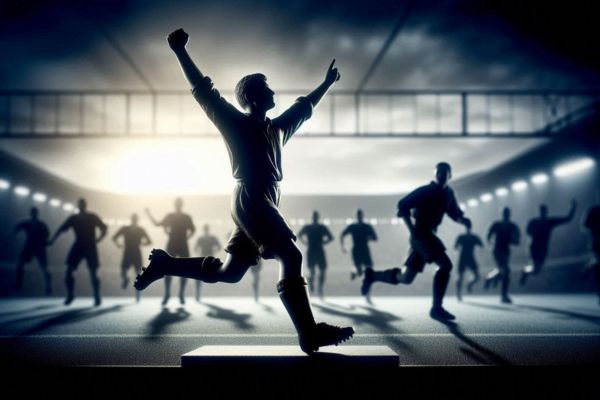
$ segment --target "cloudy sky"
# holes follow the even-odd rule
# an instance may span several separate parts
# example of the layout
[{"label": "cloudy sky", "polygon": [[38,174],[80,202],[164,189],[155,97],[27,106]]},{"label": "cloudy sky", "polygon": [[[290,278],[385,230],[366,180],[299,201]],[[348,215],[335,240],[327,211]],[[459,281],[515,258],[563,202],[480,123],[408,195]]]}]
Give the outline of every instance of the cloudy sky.
[{"label": "cloudy sky", "polygon": [[[276,90],[309,89],[319,83],[330,60],[335,57],[343,77],[335,89],[355,90],[409,2],[381,0],[377,1],[258,0],[184,1],[60,1],[13,2],[0,7],[0,44],[9,56],[0,58],[0,89],[148,89],[186,89],[186,83],[164,40],[167,33],[181,26],[191,34],[189,50],[203,72],[211,76],[219,88],[230,91],[242,75],[258,71],[265,72],[272,87]],[[600,86],[599,62],[598,27],[587,3],[575,1],[559,5],[540,1],[415,1],[397,38],[365,88],[370,89],[453,89],[591,88]],[[291,143],[285,157],[286,179],[294,183],[291,192],[381,193],[398,191],[389,188],[407,188],[429,179],[432,165],[442,158],[458,164],[457,176],[488,168],[540,142],[533,141],[383,140],[327,140],[310,139]],[[118,168],[128,165],[128,159],[147,160],[167,149],[176,164],[175,171],[194,171],[198,189],[165,177],[161,187],[168,191],[227,192],[229,188],[219,184],[229,172],[224,150],[220,141],[167,142],[153,141],[73,141],[0,142],[2,147],[72,181],[103,190],[121,191],[132,185],[124,183]],[[208,149],[218,166],[218,178],[205,178],[209,157],[197,157]],[[139,191],[153,191],[157,186],[140,186]],[[144,176],[131,176],[130,181],[145,182]],[[326,170],[328,179],[313,179]]]}]

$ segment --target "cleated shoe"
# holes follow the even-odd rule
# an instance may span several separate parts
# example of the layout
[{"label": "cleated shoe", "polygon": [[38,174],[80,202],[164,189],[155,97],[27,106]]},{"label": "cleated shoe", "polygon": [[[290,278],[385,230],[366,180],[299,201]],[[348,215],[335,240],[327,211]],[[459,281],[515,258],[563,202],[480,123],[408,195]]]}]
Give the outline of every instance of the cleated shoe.
[{"label": "cleated shoe", "polygon": [[163,250],[157,249],[153,249],[149,257],[150,263],[147,268],[142,268],[142,273],[137,276],[133,286],[138,290],[143,290],[152,283],[157,280],[163,278],[165,275],[164,268],[169,263],[172,258],[168,253]]},{"label": "cleated shoe", "polygon": [[306,353],[310,354],[319,350],[319,348],[323,346],[336,345],[347,340],[353,336],[355,330],[351,327],[345,327],[343,328],[331,325],[322,322],[315,325],[311,332],[306,334],[300,335],[299,340],[301,349]]},{"label": "cleated shoe", "polygon": [[450,320],[454,320],[455,316],[454,315],[450,313],[442,307],[441,306],[437,307],[435,307],[435,306],[431,308],[430,313],[430,317],[433,319],[445,321]]}]

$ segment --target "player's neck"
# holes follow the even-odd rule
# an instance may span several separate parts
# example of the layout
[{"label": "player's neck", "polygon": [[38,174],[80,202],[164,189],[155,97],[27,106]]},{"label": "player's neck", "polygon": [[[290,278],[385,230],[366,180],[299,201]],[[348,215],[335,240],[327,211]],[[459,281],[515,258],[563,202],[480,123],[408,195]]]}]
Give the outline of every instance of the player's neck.
[{"label": "player's neck", "polygon": [[266,120],[266,110],[261,110],[253,108],[251,108],[250,113],[250,115],[262,122],[265,122]]}]

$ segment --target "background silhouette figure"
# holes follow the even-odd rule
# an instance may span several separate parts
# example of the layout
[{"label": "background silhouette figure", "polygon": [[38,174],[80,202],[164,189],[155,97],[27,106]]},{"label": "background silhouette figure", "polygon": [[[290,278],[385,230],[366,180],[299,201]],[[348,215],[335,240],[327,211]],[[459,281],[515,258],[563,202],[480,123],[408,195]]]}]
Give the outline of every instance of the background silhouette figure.
[{"label": "background silhouette figure", "polygon": [[[377,272],[367,269],[361,288],[361,294],[368,296],[372,282],[382,282],[390,284],[411,284],[418,273],[422,272],[426,264],[433,263],[438,264],[433,283],[433,304],[429,314],[433,319],[452,320],[455,316],[443,308],[443,300],[449,281],[452,264],[445,251],[445,247],[441,240],[435,235],[445,213],[457,222],[467,225],[471,224],[470,220],[464,216],[462,211],[459,207],[452,189],[448,186],[448,182],[451,178],[451,166],[445,162],[439,162],[435,168],[435,180],[429,184],[416,189],[399,201],[397,216],[403,219],[410,233],[410,243],[411,247],[403,269],[395,268]],[[414,217],[414,224],[411,218]]]},{"label": "background silhouette figure", "polygon": [[455,249],[460,249],[460,253],[458,263],[458,274],[456,282],[456,292],[458,300],[462,302],[462,291],[463,277],[467,269],[470,270],[473,276],[467,285],[467,291],[471,293],[474,284],[480,280],[479,267],[474,254],[477,246],[483,247],[483,244],[479,236],[471,232],[471,222],[465,224],[466,231],[467,232],[458,236],[455,243]]},{"label": "background silhouette figure", "polygon": [[363,272],[363,267],[370,270],[373,266],[372,258],[368,244],[369,241],[377,241],[378,238],[373,228],[370,224],[363,222],[364,215],[363,211],[359,209],[356,214],[357,222],[349,225],[341,232],[340,237],[342,252],[346,252],[344,241],[345,236],[351,235],[353,242],[353,246],[351,252],[355,271],[351,271],[351,280],[354,280],[358,276],[362,276]]},{"label": "background silhouette figure", "polygon": [[491,225],[487,235],[488,244],[494,238],[493,258],[498,266],[486,276],[484,287],[487,290],[492,283],[495,287],[500,280],[501,286],[501,303],[513,303],[508,293],[510,282],[510,274],[511,272],[509,264],[510,258],[510,246],[520,244],[520,232],[518,226],[510,221],[511,211],[507,206],[503,210],[503,219],[500,221],[496,221]]},{"label": "background silhouette figure", "polygon": [[[192,221],[191,216],[182,212],[183,202],[182,198],[176,198],[175,203],[175,211],[166,215],[161,221],[155,220],[149,209],[146,209],[146,213],[154,225],[163,227],[168,236],[168,240],[166,250],[172,257],[189,257],[188,239],[194,234],[195,228]],[[170,297],[171,276],[165,276],[164,280],[165,286],[165,290],[162,305],[166,305]],[[180,276],[180,289],[179,294],[180,304],[185,304],[185,296],[186,278]]]},{"label": "background silhouette figure", "polygon": [[520,280],[520,284],[524,285],[529,275],[535,275],[539,273],[544,266],[548,253],[548,249],[553,229],[560,225],[570,222],[574,217],[577,205],[574,199],[571,202],[571,207],[569,213],[564,217],[548,217],[548,207],[544,204],[540,204],[540,213],[539,217],[531,219],[527,224],[526,233],[531,237],[530,252],[533,265],[529,265],[524,268],[521,274]]},{"label": "background silhouette figure", "polygon": [[[67,268],[65,279],[67,294],[64,304],[67,305],[71,304],[74,299],[74,273],[81,261],[85,259],[89,270],[94,296],[94,305],[98,307],[101,303],[100,286],[100,281],[97,275],[97,270],[99,266],[99,261],[96,243],[102,240],[105,236],[107,232],[107,227],[97,215],[87,211],[87,204],[85,199],[78,199],[78,213],[69,217],[58,229],[50,241],[51,245],[63,233],[72,228],[75,235],[75,241],[69,252],[66,262]],[[100,229],[100,235],[96,238],[96,229]]]},{"label": "background silhouette figure", "polygon": [[[204,225],[203,230],[203,235],[198,238],[195,244],[194,249],[197,253],[199,252],[201,257],[214,256],[217,251],[221,250],[222,247],[218,239],[214,236],[210,234],[210,225]],[[200,302],[200,297],[201,287],[202,281],[196,280],[196,286],[195,297],[197,302]]]},{"label": "background silhouette figure", "polygon": [[43,273],[45,282],[45,295],[52,295],[51,275],[48,270],[46,248],[48,240],[49,232],[47,225],[38,218],[39,213],[37,208],[33,207],[30,211],[30,219],[21,222],[16,225],[12,234],[16,234],[22,231],[25,233],[26,237],[24,246],[19,256],[16,267],[16,272],[15,289],[17,290],[22,287],[24,269],[24,265],[31,262],[34,257]]},{"label": "background silhouette figure", "polygon": [[280,298],[297,331],[300,347],[305,353],[313,353],[322,346],[340,343],[352,336],[354,330],[315,322],[309,298],[306,281],[302,275],[302,254],[295,243],[296,237],[278,210],[280,195],[279,181],[283,179],[282,166],[282,148],[302,124],[312,115],[313,109],[340,76],[332,61],[328,69],[324,81],[308,95],[300,98],[288,109],[272,121],[265,114],[275,106],[274,93],[269,87],[263,74],[254,74],[243,77],[235,87],[236,99],[248,113],[244,114],[227,102],[213,86],[212,81],[201,73],[185,49],[189,36],[181,28],[169,34],[168,42],[175,54],[187,80],[192,87],[192,94],[222,135],[230,157],[233,175],[237,181],[232,198],[231,211],[235,227],[225,251],[229,253],[224,263],[213,257],[183,258],[173,258],[161,250],[152,251],[150,264],[136,280],[136,288],[141,289],[167,274],[197,279],[206,282],[238,282],[259,258],[276,259],[281,263],[280,280],[277,286]]},{"label": "background silhouette figure", "polygon": [[319,223],[319,213],[315,210],[312,217],[313,223],[306,225],[299,231],[298,236],[303,244],[307,245],[306,255],[309,272],[308,282],[310,291],[313,292],[314,290],[315,268],[318,268],[318,295],[323,298],[323,288],[326,277],[327,261],[324,246],[329,243],[334,239],[328,228],[324,225]]},{"label": "background silhouette figure", "polygon": [[[138,218],[137,214],[132,214],[129,226],[122,227],[113,235],[112,240],[118,248],[124,247],[123,255],[121,265],[122,288],[126,289],[129,285],[128,271],[130,266],[135,269],[136,275],[140,273],[143,266],[140,246],[150,245],[151,241],[145,230],[138,225]],[[140,292],[135,290],[136,301],[140,300]],[[123,246],[119,243],[118,238],[123,236]]]},{"label": "background silhouette figure", "polygon": [[595,263],[592,267],[594,271],[597,291],[600,305],[600,205],[594,205],[588,212],[584,221],[584,226],[588,229],[592,239],[592,247],[595,257]]}]

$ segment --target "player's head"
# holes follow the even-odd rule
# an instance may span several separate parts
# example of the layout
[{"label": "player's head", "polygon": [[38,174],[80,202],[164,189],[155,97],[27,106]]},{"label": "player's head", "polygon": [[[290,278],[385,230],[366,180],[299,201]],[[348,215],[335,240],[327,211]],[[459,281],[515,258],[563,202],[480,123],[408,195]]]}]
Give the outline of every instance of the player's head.
[{"label": "player's head", "polygon": [[511,212],[510,208],[506,207],[504,207],[502,212],[503,220],[507,221],[510,220],[511,214]]},{"label": "player's head", "polygon": [[318,223],[320,216],[318,211],[313,211],[312,217],[313,223]]},{"label": "player's head", "polygon": [[358,209],[356,214],[358,222],[362,222],[364,217],[364,214],[362,210],[360,209]]},{"label": "player's head", "polygon": [[544,218],[547,217],[548,213],[548,208],[546,204],[541,204],[539,208],[540,214],[540,216]]},{"label": "player's head", "polygon": [[207,224],[206,223],[203,227],[203,231],[206,235],[207,234],[210,232],[210,226]]},{"label": "player's head", "polygon": [[470,220],[466,220],[464,224],[467,231],[468,232],[470,232],[472,227],[472,224]]},{"label": "player's head", "polygon": [[275,106],[274,99],[274,93],[267,84],[265,75],[258,73],[244,76],[236,85],[235,90],[236,99],[243,109],[249,111],[253,109],[257,109],[265,112]]},{"label": "player's head", "polygon": [[85,212],[87,208],[87,203],[85,199],[84,198],[80,198],[79,200],[78,198],[78,208],[80,212]]},{"label": "player's head", "polygon": [[135,226],[136,224],[137,226],[138,220],[138,215],[134,213],[135,214],[132,214],[130,218],[131,224]]},{"label": "player's head", "polygon": [[183,205],[183,200],[179,197],[175,199],[175,208],[178,212],[179,211],[182,209]]},{"label": "player's head", "polygon": [[32,207],[30,210],[30,215],[32,219],[36,220],[38,217],[39,213],[37,208],[36,207]]},{"label": "player's head", "polygon": [[442,186],[445,186],[452,176],[451,171],[451,166],[446,162],[440,162],[436,165],[435,170],[435,172],[436,182]]}]

